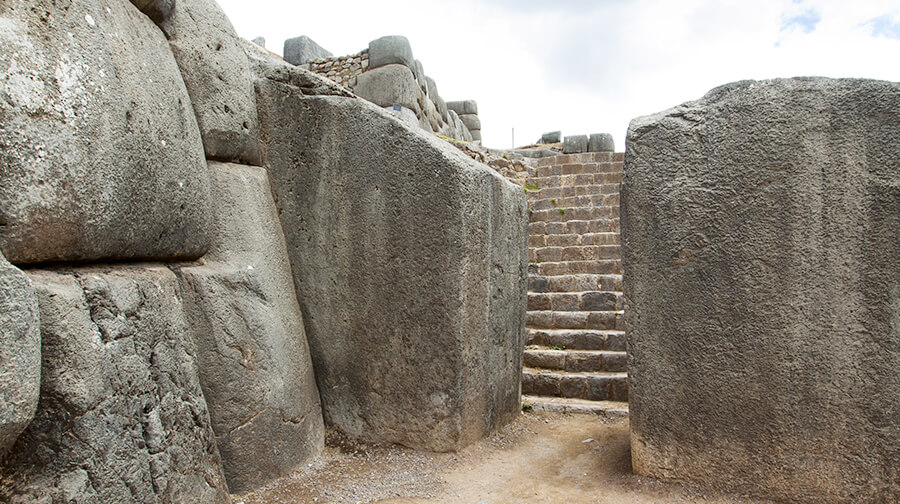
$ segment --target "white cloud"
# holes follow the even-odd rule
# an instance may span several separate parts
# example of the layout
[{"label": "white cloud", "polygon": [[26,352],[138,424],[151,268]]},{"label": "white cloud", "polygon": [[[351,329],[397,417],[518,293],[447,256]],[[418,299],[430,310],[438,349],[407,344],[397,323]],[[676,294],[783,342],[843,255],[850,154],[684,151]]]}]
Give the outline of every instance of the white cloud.
[{"label": "white cloud", "polygon": [[613,133],[618,149],[624,148],[624,135],[630,119],[697,98],[713,87],[736,80],[813,75],[900,80],[900,68],[893,63],[900,51],[896,0],[765,0],[750,2],[639,0],[556,0],[458,0],[451,2],[398,0],[298,3],[281,0],[219,0],[242,37],[265,36],[270,49],[280,53],[283,39],[305,34],[336,55],[356,53],[381,35],[400,34],[409,37],[414,52],[447,100],[477,99],[487,146],[510,147],[513,127],[518,145],[534,141],[544,132],[561,128],[564,134]]}]

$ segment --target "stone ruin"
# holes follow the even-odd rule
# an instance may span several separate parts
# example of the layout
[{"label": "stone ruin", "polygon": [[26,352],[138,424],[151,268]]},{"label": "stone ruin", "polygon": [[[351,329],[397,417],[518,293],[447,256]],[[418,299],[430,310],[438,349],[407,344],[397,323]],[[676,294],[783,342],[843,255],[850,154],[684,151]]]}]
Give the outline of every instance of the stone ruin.
[{"label": "stone ruin", "polygon": [[450,145],[323,78],[239,38],[214,0],[89,0],[63,3],[50,0],[9,0],[0,9],[0,304],[0,499],[4,502],[223,502],[288,473],[323,451],[325,424],[361,439],[438,451],[457,450],[489,434],[518,415],[526,301],[527,213],[523,190]]},{"label": "stone ruin", "polygon": [[348,89],[358,96],[389,110],[412,125],[417,125],[427,132],[434,133],[456,140],[481,143],[481,124],[478,116],[477,103],[473,100],[445,102],[439,93],[434,79],[426,75],[421,61],[415,59],[408,38],[401,36],[385,36],[370,42],[368,48],[354,55],[335,57],[306,36],[286,40],[284,46],[284,59],[288,62],[325,77]]},{"label": "stone ruin", "polygon": [[238,36],[214,0],[83,0],[8,0],[0,10],[0,494],[2,502],[223,502],[291,472],[323,451],[326,424],[356,438],[437,451],[458,450],[516,418],[523,389],[535,410],[594,411],[631,416],[632,465],[637,474],[792,503],[871,503],[900,502],[900,85],[885,81],[809,78],[737,82],[713,90],[701,99],[631,122],[624,153],[615,153],[611,136],[545,134],[538,145],[506,152],[440,139],[433,133],[471,143],[481,130],[474,101],[444,102],[401,36],[378,39],[357,55],[335,58],[309,40],[294,40],[289,63]]}]

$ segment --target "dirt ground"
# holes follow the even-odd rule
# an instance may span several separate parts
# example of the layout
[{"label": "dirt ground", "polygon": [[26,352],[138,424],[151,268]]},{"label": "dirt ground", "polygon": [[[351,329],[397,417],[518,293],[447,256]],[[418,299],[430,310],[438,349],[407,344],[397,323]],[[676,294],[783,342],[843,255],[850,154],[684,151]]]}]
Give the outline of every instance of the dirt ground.
[{"label": "dirt ground", "polygon": [[461,504],[556,503],[571,504],[661,504],[701,502],[711,504],[760,504],[769,502],[660,482],[631,474],[628,419],[612,423],[592,415],[569,415],[545,413],[524,413],[516,421],[489,438],[456,454],[420,453],[402,447],[360,444],[332,432],[327,435],[325,454],[309,466],[254,493],[235,499],[235,504],[366,503],[389,504],[418,504],[422,503]]}]

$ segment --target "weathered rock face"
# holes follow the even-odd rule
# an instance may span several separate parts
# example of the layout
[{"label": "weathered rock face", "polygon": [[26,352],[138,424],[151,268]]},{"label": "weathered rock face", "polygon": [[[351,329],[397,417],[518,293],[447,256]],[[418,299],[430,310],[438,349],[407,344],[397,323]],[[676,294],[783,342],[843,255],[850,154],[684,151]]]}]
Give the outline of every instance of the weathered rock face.
[{"label": "weathered rock face", "polygon": [[40,304],[42,351],[42,378],[40,403],[34,420],[20,437],[1,468],[0,497],[6,502],[91,502],[226,503],[227,494],[205,401],[197,377],[197,367],[173,273],[162,267],[120,267],[110,270],[87,268],[68,273],[29,270]]},{"label": "weathered rock face", "polygon": [[370,42],[369,47],[369,66],[372,70],[386,65],[399,64],[403,65],[410,69],[415,69],[415,61],[410,44],[407,38],[402,36],[385,36]]},{"label": "weathered rock face", "polygon": [[175,4],[175,0],[130,0],[134,5],[152,19],[155,23],[161,23],[171,12]]},{"label": "weathered rock face", "polygon": [[628,133],[622,201],[623,253],[628,336],[633,467],[637,473],[797,502],[836,503],[876,503],[900,501],[900,207],[900,85],[888,81],[801,79],[738,82],[714,89],[700,100],[633,121]]},{"label": "weathered rock face", "polygon": [[237,36],[230,21],[214,0],[179,0],[162,26],[167,35],[190,97],[200,129],[206,156],[211,159],[226,161],[238,161],[249,164],[259,165],[258,131],[255,98],[249,65],[242,42]]},{"label": "weathered rock face", "polygon": [[31,283],[23,272],[9,264],[0,254],[0,364],[0,448],[1,458],[32,419],[37,405],[40,386],[40,363],[41,357],[39,319],[37,300]]},{"label": "weathered rock face", "polygon": [[11,263],[146,258],[192,258],[203,254],[208,245],[209,181],[201,142],[189,97],[165,37],[151,21],[128,1],[54,2],[50,0],[12,0],[4,2],[0,17],[0,149],[0,221],[0,248]]},{"label": "weathered rock face", "polygon": [[322,451],[324,444],[324,428],[318,393],[284,240],[265,169],[211,162],[215,216],[212,248],[203,259],[204,264],[179,269],[189,316],[197,344],[201,380],[222,459],[229,489],[233,494],[249,491],[272,479],[283,476]]},{"label": "weathered rock face", "polygon": [[262,78],[257,83],[262,137],[269,140],[263,148],[286,238],[327,421],[350,435],[438,451],[458,449],[514,418],[519,410],[519,387],[524,334],[526,260],[526,205],[523,192],[487,167],[471,161],[446,143],[391,118],[387,113],[359,99],[302,95],[298,88]]},{"label": "weathered rock face", "polygon": [[422,109],[419,105],[419,98],[422,94],[421,90],[416,83],[413,73],[410,69],[402,65],[393,64],[371,70],[358,76],[357,84],[353,89],[355,94],[382,107],[389,107],[394,104],[398,104],[415,111],[419,115]]}]

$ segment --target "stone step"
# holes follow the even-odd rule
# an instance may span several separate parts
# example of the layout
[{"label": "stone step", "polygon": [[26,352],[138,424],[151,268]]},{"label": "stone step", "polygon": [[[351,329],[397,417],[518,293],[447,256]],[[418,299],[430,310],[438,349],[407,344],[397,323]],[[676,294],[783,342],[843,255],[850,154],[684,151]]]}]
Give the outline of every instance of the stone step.
[{"label": "stone step", "polygon": [[529,215],[529,222],[566,222],[576,220],[580,220],[591,221],[601,219],[611,220],[619,218],[619,208],[612,206],[599,206],[595,207],[586,207],[552,208],[544,210],[531,211]]},{"label": "stone step", "polygon": [[563,222],[547,222],[539,221],[529,222],[529,235],[577,234],[601,233],[614,232],[618,233],[620,229],[619,217],[610,219],[582,220],[574,220]]},{"label": "stone step", "polygon": [[540,262],[530,263],[528,267],[529,274],[535,274],[545,276],[552,276],[578,274],[612,274],[621,275],[621,261],[617,259],[609,259],[607,260],[567,261],[553,262]]},{"label": "stone step", "polygon": [[604,206],[619,207],[619,198],[618,194],[597,194],[593,195],[587,195],[557,198],[552,197],[539,199],[534,199],[535,194],[529,201],[529,209],[533,211],[555,208],[581,207]]},{"label": "stone step", "polygon": [[534,329],[584,329],[607,330],[623,330],[622,311],[566,311],[536,310],[526,312],[526,327]]},{"label": "stone step", "polygon": [[571,274],[552,276],[545,276],[534,273],[530,273],[528,279],[528,291],[537,293],[552,292],[612,291],[622,292],[622,275],[618,274]]},{"label": "stone step", "polygon": [[625,331],[613,330],[581,330],[559,329],[544,329],[528,328],[526,345],[531,346],[537,345],[552,348],[579,350],[601,350],[626,352]]},{"label": "stone step", "polygon": [[560,311],[614,311],[623,310],[624,301],[622,292],[592,290],[594,291],[558,292],[543,293],[529,292],[527,296],[527,309],[533,311],[547,310]]},{"label": "stone step", "polygon": [[528,395],[575,398],[596,401],[628,401],[628,390],[627,373],[581,373],[558,371],[549,371],[527,367],[523,369],[522,382],[522,393]]},{"label": "stone step", "polygon": [[619,194],[620,186],[618,183],[612,184],[592,184],[576,186],[552,187],[542,187],[534,184],[526,183],[527,195],[528,200],[536,200],[548,198],[559,198],[589,195],[602,195]]},{"label": "stone step", "polygon": [[575,234],[576,233],[564,234],[539,235],[537,234],[529,235],[529,247],[538,248],[550,246],[557,247],[584,246],[597,246],[620,245],[620,233],[616,232],[603,232],[599,233]]},{"label": "stone step", "polygon": [[605,245],[601,246],[593,245],[576,245],[578,246],[556,247],[534,247],[529,249],[529,261],[541,262],[578,261],[595,260],[619,260],[621,257],[620,245]]},{"label": "stone step", "polygon": [[601,172],[574,174],[567,174],[544,176],[542,172],[539,176],[526,178],[526,185],[536,186],[541,189],[545,188],[560,187],[567,187],[608,184],[619,184],[622,180],[624,174],[620,171],[614,172]]},{"label": "stone step", "polygon": [[525,349],[524,358],[524,367],[535,368],[573,372],[627,372],[627,357],[626,352],[581,350],[566,350],[532,346]]},{"label": "stone step", "polygon": [[540,412],[574,414],[592,414],[615,420],[628,417],[628,403],[624,401],[591,401],[580,399],[557,397],[547,397],[531,395],[522,395],[523,412]]}]

